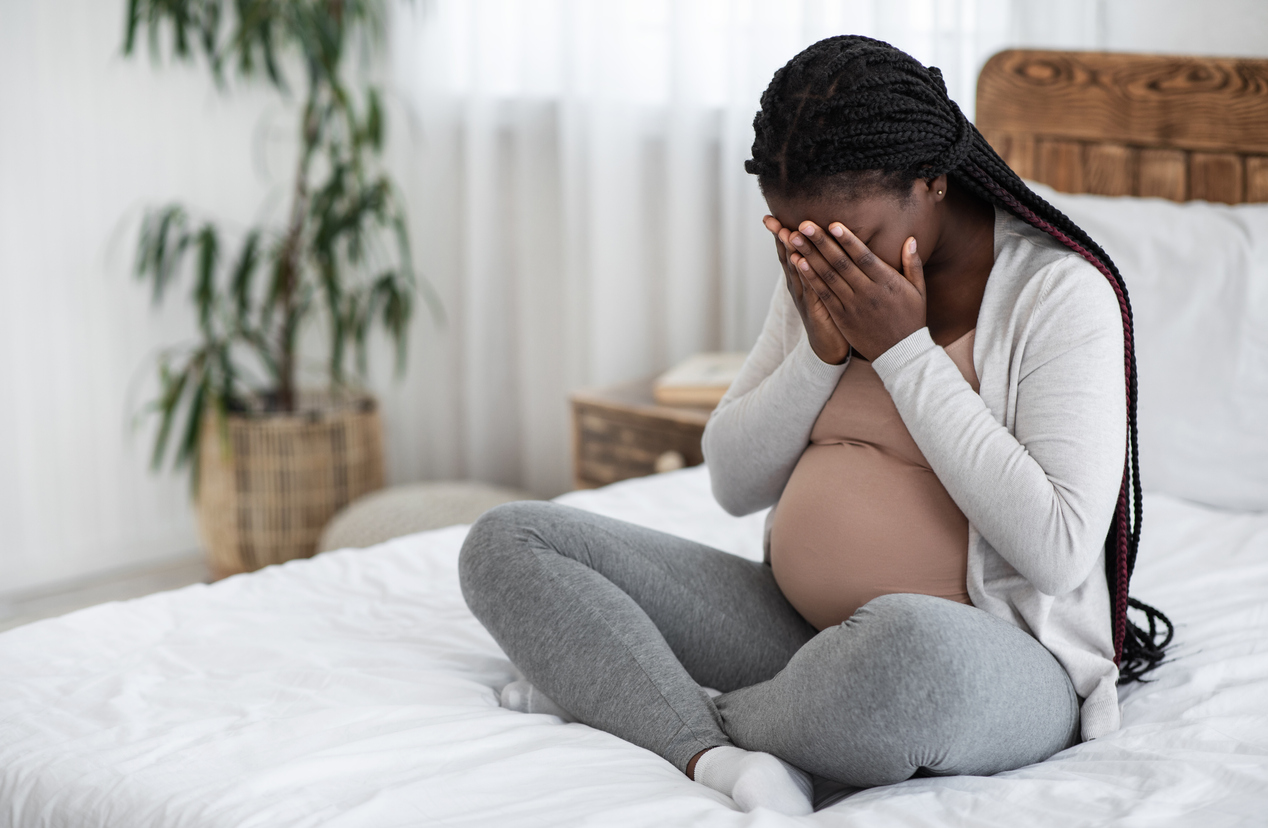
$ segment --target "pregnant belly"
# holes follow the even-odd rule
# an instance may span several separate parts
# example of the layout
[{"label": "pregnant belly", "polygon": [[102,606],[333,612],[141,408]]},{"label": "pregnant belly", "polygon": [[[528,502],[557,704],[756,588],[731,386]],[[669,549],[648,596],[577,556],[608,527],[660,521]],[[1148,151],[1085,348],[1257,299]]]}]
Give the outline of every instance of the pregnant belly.
[{"label": "pregnant belly", "polygon": [[839,624],[873,598],[890,593],[922,593],[970,604],[966,589],[968,522],[931,469],[885,453],[868,444],[813,444],[804,451],[777,505],[771,532],[771,563],[776,581],[789,602],[818,630]]}]

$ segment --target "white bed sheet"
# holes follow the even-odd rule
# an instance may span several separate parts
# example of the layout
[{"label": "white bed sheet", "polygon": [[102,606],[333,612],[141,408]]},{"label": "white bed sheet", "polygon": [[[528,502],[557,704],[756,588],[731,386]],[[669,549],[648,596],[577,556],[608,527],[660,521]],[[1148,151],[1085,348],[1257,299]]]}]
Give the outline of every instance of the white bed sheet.
[{"label": "white bed sheet", "polygon": [[[419,534],[368,549],[331,553],[221,582],[93,608],[0,634],[0,825],[164,827],[486,825],[942,825],[1261,825],[1268,817],[1268,516],[1217,512],[1163,496],[1150,496],[1134,591],[1169,612],[1179,624],[1174,661],[1159,669],[1156,682],[1123,691],[1123,730],[1064,752],[1045,763],[989,778],[922,779],[860,793],[801,821],[763,811],[742,815],[723,797],[695,784],[658,757],[587,726],[499,709],[494,690],[512,678],[512,666],[466,609],[456,584],[456,558],[465,526]],[[565,502],[694,538],[749,557],[759,558],[761,515],[732,519],[713,503],[702,468],[562,497]]]}]

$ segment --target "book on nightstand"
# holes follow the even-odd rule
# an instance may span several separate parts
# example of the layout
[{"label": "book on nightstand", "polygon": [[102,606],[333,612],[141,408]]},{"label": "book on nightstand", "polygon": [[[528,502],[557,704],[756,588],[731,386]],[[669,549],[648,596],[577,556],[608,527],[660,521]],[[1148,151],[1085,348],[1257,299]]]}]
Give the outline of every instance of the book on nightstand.
[{"label": "book on nightstand", "polygon": [[717,352],[696,354],[658,377],[653,385],[653,395],[656,402],[663,405],[713,408],[718,404],[737,375],[747,354],[743,352]]}]

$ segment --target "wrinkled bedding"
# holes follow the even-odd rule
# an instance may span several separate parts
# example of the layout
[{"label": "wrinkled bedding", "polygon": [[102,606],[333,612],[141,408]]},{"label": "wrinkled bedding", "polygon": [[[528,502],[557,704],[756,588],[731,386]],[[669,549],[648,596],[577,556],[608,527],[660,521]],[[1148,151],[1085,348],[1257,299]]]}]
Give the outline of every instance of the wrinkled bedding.
[{"label": "wrinkled bedding", "polygon": [[[762,811],[743,815],[724,797],[695,784],[657,756],[583,725],[499,709],[495,691],[515,676],[511,665],[465,607],[456,582],[456,559],[466,526],[417,534],[364,550],[345,550],[219,582],[92,608],[0,633],[0,826],[238,827],[451,825],[819,825],[1062,826],[1089,824],[1210,826],[1260,824],[1268,813],[1268,515],[1217,511],[1161,495],[1150,495],[1133,593],[1159,606],[1178,623],[1174,658],[1157,671],[1155,682],[1122,689],[1124,728],[1110,736],[1066,750],[1047,762],[990,778],[921,779],[855,794],[810,817],[795,819]],[[704,469],[691,469],[560,498],[573,505],[676,533],[759,559],[763,514],[733,519],[712,502]]]}]

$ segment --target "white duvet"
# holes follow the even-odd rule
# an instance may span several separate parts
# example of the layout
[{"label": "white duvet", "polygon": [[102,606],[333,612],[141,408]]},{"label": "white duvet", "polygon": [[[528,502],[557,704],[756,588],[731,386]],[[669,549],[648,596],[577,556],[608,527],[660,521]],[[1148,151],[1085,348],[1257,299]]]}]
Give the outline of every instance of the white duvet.
[{"label": "white duvet", "polygon": [[[495,691],[514,676],[511,665],[466,609],[456,583],[456,560],[465,526],[418,534],[365,550],[350,550],[129,602],[104,605],[0,634],[0,826],[221,827],[467,825],[936,825],[940,826],[1235,825],[1268,823],[1268,516],[1218,512],[1162,496],[1150,496],[1133,593],[1155,603],[1178,622],[1174,659],[1156,672],[1156,681],[1122,690],[1124,727],[1117,733],[1063,752],[1041,764],[990,778],[921,779],[856,794],[810,817],[795,819],[763,811],[746,814],[650,753],[587,726],[499,709]],[[760,555],[761,514],[734,520],[713,503],[702,468],[562,497],[562,501],[683,535],[750,557]]]}]

